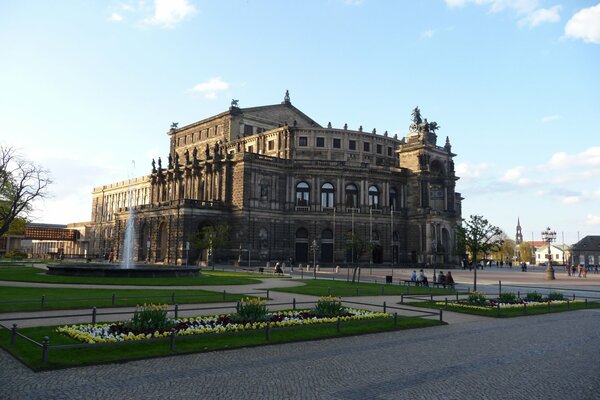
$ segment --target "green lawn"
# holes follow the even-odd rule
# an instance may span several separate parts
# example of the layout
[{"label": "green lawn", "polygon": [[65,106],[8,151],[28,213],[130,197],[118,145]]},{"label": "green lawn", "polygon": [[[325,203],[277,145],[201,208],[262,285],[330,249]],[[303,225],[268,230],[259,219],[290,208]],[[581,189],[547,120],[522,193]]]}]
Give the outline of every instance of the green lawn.
[{"label": "green lawn", "polygon": [[[145,303],[166,304],[175,304],[206,303],[226,301],[237,301],[245,296],[236,295],[220,292],[214,292],[202,290],[132,289],[87,289],[65,288],[34,288],[12,287],[0,287],[0,312],[35,311],[41,309],[42,296],[45,296],[44,303],[44,309],[89,309],[93,307],[132,306]],[[115,302],[113,306],[112,297],[115,293]]]},{"label": "green lawn", "polygon": [[529,306],[525,309],[524,307],[512,308],[504,308],[474,309],[458,307],[449,301],[447,308],[444,304],[436,304],[439,302],[424,301],[426,302],[410,302],[411,306],[432,308],[481,316],[502,318],[513,317],[561,312],[579,310],[589,308],[600,308],[600,302],[569,302],[569,304],[562,303],[539,306]]},{"label": "green lawn", "polygon": [[[10,331],[0,329],[0,346],[5,349],[34,370],[46,370],[85,365],[126,361],[163,356],[219,350],[320,339],[342,336],[435,326],[445,324],[437,320],[411,317],[399,317],[397,327],[395,327],[393,318],[384,318],[371,320],[351,321],[342,323],[338,334],[335,324],[314,325],[277,329],[271,330],[268,342],[264,331],[258,331],[189,337],[177,337],[175,351],[171,353],[169,338],[143,343],[129,343],[114,345],[95,345],[84,348],[49,350],[47,365],[42,365],[42,349],[18,337],[14,346],[10,344]],[[56,327],[21,328],[19,332],[41,343],[43,336],[48,336],[50,345],[73,344],[77,342],[54,331]]]},{"label": "green lawn", "polygon": [[324,296],[329,295],[346,297],[353,296],[370,296],[389,295],[412,294],[427,294],[432,293],[435,295],[450,294],[455,292],[449,289],[440,289],[399,285],[387,285],[372,283],[353,283],[340,280],[308,279],[302,279],[301,282],[305,283],[305,286],[278,288],[270,289],[274,291],[320,296]]},{"label": "green lawn", "polygon": [[206,285],[241,285],[258,283],[260,279],[275,277],[273,275],[244,273],[221,271],[202,271],[200,276],[194,277],[166,278],[127,278],[81,277],[48,275],[42,270],[38,268],[28,267],[12,267],[0,266],[0,280],[9,281],[52,283],[83,284],[122,285],[142,285],[165,286],[183,285],[187,286]]}]

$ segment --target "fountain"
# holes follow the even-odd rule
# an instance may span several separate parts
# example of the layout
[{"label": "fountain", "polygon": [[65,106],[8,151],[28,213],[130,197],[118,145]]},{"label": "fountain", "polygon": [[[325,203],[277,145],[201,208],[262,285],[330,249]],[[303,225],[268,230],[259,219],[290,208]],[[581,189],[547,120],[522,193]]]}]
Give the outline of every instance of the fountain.
[{"label": "fountain", "polygon": [[[133,205],[133,191],[130,185],[128,193],[128,216],[125,231],[123,245],[123,250],[120,264],[88,263],[59,264],[47,266],[49,275],[87,276],[102,277],[177,277],[200,276],[200,268],[195,266],[185,266],[150,264],[134,264],[135,237],[135,213]],[[132,160],[132,173],[136,163]]]}]

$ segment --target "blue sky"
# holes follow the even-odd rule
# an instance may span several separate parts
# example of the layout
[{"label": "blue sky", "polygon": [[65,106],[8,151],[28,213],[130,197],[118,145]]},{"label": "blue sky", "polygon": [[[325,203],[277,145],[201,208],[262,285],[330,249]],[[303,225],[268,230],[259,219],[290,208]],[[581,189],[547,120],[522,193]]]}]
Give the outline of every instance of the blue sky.
[{"label": "blue sky", "polygon": [[23,154],[52,171],[51,198],[37,204],[36,221],[60,223],[90,220],[92,188],[149,172],[152,157],[166,156],[168,149],[167,131],[172,121],[187,124],[226,110],[234,97],[242,107],[280,103],[287,88],[293,104],[323,125],[358,127],[406,136],[412,109],[418,105],[425,117],[440,124],[439,142],[448,135],[457,157],[458,190],[464,195],[463,217],[479,213],[513,237],[518,216],[526,238],[539,240],[540,232],[549,225],[569,244],[588,234],[600,233],[600,1],[470,0],[377,1],[373,0],[239,1],[162,0],[150,1],[4,1],[0,5],[0,143],[17,147]]}]

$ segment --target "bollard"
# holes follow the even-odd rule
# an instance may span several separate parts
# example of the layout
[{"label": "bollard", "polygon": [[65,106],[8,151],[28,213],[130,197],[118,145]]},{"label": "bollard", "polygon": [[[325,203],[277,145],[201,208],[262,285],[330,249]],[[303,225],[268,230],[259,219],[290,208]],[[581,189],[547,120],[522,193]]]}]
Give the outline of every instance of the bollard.
[{"label": "bollard", "polygon": [[116,297],[117,296],[113,293],[112,295],[111,304],[113,306],[115,305]]},{"label": "bollard", "polygon": [[45,364],[47,363],[48,359],[48,352],[49,342],[49,338],[50,337],[46,336],[43,338],[42,347],[42,363]]},{"label": "bollard", "polygon": [[41,309],[43,309],[45,304],[45,295],[42,295],[41,298]]},{"label": "bollard", "polygon": [[270,339],[270,324],[268,321],[265,326],[265,330],[266,340],[269,341]]},{"label": "bollard", "polygon": [[175,345],[176,329],[174,328],[171,329],[170,342],[170,351],[175,351]]},{"label": "bollard", "polygon": [[17,324],[13,323],[11,331],[11,339],[10,344],[13,345],[14,345],[16,341],[17,331]]},{"label": "bollard", "polygon": [[223,290],[223,301],[227,300],[226,299],[226,290]]},{"label": "bollard", "polygon": [[94,306],[92,310],[92,324],[96,324],[97,308]]},{"label": "bollard", "polygon": [[397,327],[398,319],[398,315],[396,311],[394,314],[394,327]]},{"label": "bollard", "polygon": [[339,267],[340,269],[339,264],[337,267],[336,265],[335,272],[336,274],[339,273]]},{"label": "bollard", "polygon": [[575,297],[576,299],[574,292],[572,296],[573,296],[573,301],[575,301]]},{"label": "bollard", "polygon": [[175,304],[174,309],[174,318],[177,319],[178,317],[178,304]]},{"label": "bollard", "polygon": [[443,322],[443,311],[441,308],[439,311],[439,321],[442,322]]},{"label": "bollard", "polygon": [[340,331],[340,318],[338,315],[336,323],[336,328],[338,334]]},{"label": "bollard", "polygon": [[448,309],[448,299],[446,296],[445,301],[445,309]]},{"label": "bollard", "polygon": [[430,293],[430,301],[434,302],[433,301],[433,294]]},{"label": "bollard", "polygon": [[303,272],[304,272],[302,268],[300,268],[301,274],[301,279],[303,279]]},{"label": "bollard", "polygon": [[383,305],[383,313],[386,313],[387,311],[386,303],[384,300]]},{"label": "bollard", "polygon": [[297,299],[293,298],[293,303],[292,301],[293,309],[294,310],[296,310],[296,300]]},{"label": "bollard", "polygon": [[266,298],[268,301],[269,297],[269,289],[266,289]]}]

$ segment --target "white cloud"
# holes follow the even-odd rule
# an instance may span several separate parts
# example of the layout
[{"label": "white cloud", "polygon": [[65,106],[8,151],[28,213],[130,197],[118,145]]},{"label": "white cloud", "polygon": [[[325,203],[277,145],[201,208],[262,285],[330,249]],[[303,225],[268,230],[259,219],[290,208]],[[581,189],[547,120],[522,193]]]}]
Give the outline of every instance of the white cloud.
[{"label": "white cloud", "polygon": [[558,5],[547,9],[540,8],[530,13],[524,18],[519,23],[527,25],[532,28],[536,27],[543,23],[555,23],[560,21],[560,11],[562,10],[562,6]]},{"label": "white cloud", "polygon": [[554,121],[559,119],[562,117],[559,115],[548,115],[541,118],[541,121],[545,123],[546,122]]},{"label": "white cloud", "polygon": [[192,15],[196,12],[196,8],[186,0],[154,0],[154,12],[152,16],[141,21],[142,25],[158,26],[165,28],[172,28],[186,18]]},{"label": "white cloud", "polygon": [[521,166],[517,166],[506,171],[500,179],[501,181],[506,182],[510,182],[515,183],[522,179],[522,175],[524,168]]},{"label": "white cloud", "polygon": [[563,7],[559,5],[548,8],[539,8],[539,0],[445,0],[447,7],[463,7],[470,4],[481,6],[487,6],[490,13],[498,13],[507,10],[511,11],[519,17],[519,25],[527,25],[531,27],[536,27],[545,22],[557,22],[561,19],[559,13]]},{"label": "white cloud", "polygon": [[229,89],[230,84],[224,81],[223,81],[221,77],[215,77],[200,83],[194,86],[191,90],[194,91],[204,93],[206,98],[210,99],[214,99],[217,97],[217,93]]},{"label": "white cloud", "polygon": [[566,196],[562,198],[561,201],[564,204],[575,204],[580,202],[581,198],[578,196]]},{"label": "white cloud", "polygon": [[587,219],[585,223],[587,225],[600,225],[600,215],[587,214]]},{"label": "white cloud", "polygon": [[577,39],[581,39],[585,42],[590,43],[600,44],[600,4],[587,8],[585,8],[576,13],[567,23],[565,27],[565,36]]},{"label": "white cloud", "polygon": [[124,19],[123,18],[119,13],[113,12],[109,18],[110,21],[116,22],[120,22]]},{"label": "white cloud", "polygon": [[492,167],[492,165],[487,163],[473,164],[464,163],[460,163],[455,166],[455,171],[457,176],[461,177],[461,179],[471,179],[481,177],[484,172]]},{"label": "white cloud", "polygon": [[432,38],[434,35],[436,31],[434,30],[425,30],[427,31],[422,31],[420,34],[421,38]]},{"label": "white cloud", "polygon": [[583,167],[600,168],[600,146],[594,146],[576,154],[568,154],[565,152],[561,152],[553,154],[550,160],[547,164],[542,166],[542,168],[548,167],[552,168],[561,169]]}]

